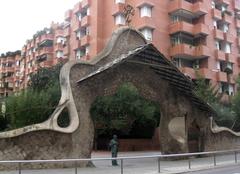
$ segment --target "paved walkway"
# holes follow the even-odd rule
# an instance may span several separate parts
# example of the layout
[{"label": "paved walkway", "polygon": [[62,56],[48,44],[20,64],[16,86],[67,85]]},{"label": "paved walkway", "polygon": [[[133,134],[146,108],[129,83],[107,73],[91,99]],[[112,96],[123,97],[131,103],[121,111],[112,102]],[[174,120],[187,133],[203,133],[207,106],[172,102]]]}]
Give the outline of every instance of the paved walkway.
[{"label": "paved walkway", "polygon": [[[214,166],[213,157],[206,157],[204,158],[196,158],[191,160],[191,168],[189,171],[189,165],[188,160],[165,161],[161,161],[161,174],[169,174],[180,173],[197,170],[211,168]],[[158,174],[158,164],[157,159],[130,159],[123,161],[124,168],[123,170],[124,174]],[[111,166],[111,161],[95,161],[94,163],[96,167],[94,168],[78,168],[78,174],[121,174],[121,167],[119,166],[115,167]],[[22,171],[22,174],[75,174],[75,169],[51,169],[47,170],[26,170]],[[217,156],[216,160],[217,166],[230,165],[235,165],[235,160],[234,155],[225,155],[221,156]],[[118,154],[120,156],[138,156],[155,155],[160,154],[160,152],[123,152]],[[95,152],[92,154],[92,158],[110,157],[110,152]],[[1,171],[0,174],[17,174],[19,171]],[[240,164],[240,153],[238,157]]]}]

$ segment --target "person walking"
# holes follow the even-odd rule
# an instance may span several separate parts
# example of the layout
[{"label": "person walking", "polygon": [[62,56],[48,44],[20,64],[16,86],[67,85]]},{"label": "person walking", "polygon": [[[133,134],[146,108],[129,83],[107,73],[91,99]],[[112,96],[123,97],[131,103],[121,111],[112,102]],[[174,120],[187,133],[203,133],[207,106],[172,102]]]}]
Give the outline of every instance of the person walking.
[{"label": "person walking", "polygon": [[[113,137],[110,142],[109,144],[110,150],[111,148],[112,158],[116,158],[117,157],[118,149],[119,144],[117,139],[117,135],[113,135]],[[118,164],[117,165],[117,160],[112,160],[112,166],[117,166]]]}]

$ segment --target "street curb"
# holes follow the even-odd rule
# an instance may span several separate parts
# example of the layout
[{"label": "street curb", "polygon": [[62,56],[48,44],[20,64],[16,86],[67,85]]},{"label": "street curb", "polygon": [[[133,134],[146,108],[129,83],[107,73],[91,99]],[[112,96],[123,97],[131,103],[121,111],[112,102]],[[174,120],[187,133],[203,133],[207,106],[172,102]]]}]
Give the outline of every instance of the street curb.
[{"label": "street curb", "polygon": [[206,168],[191,169],[187,171],[178,172],[174,172],[162,173],[163,174],[186,174],[190,172],[204,171],[207,170],[211,169],[211,170],[213,169],[217,169],[226,167],[230,167],[239,165],[239,163],[235,164],[225,165],[214,166]]}]

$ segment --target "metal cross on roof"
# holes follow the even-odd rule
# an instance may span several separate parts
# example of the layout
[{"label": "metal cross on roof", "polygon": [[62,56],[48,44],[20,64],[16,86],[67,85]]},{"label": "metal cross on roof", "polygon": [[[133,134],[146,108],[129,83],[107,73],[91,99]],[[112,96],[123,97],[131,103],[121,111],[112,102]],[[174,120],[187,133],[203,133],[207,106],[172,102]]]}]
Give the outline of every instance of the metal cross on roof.
[{"label": "metal cross on roof", "polygon": [[124,8],[123,12],[126,22],[127,25],[131,25],[130,24],[132,20],[132,18],[135,14],[135,10],[131,5],[127,4],[128,5],[124,6]]}]

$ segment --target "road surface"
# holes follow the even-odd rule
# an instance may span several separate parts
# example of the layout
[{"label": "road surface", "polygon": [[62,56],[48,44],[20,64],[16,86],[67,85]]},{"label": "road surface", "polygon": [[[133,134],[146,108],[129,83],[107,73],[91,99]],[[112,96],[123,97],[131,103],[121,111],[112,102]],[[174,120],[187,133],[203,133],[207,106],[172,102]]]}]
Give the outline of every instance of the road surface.
[{"label": "road surface", "polygon": [[239,166],[226,167],[214,169],[207,170],[203,171],[195,172],[189,172],[185,174],[240,174],[240,165],[238,165]]}]

